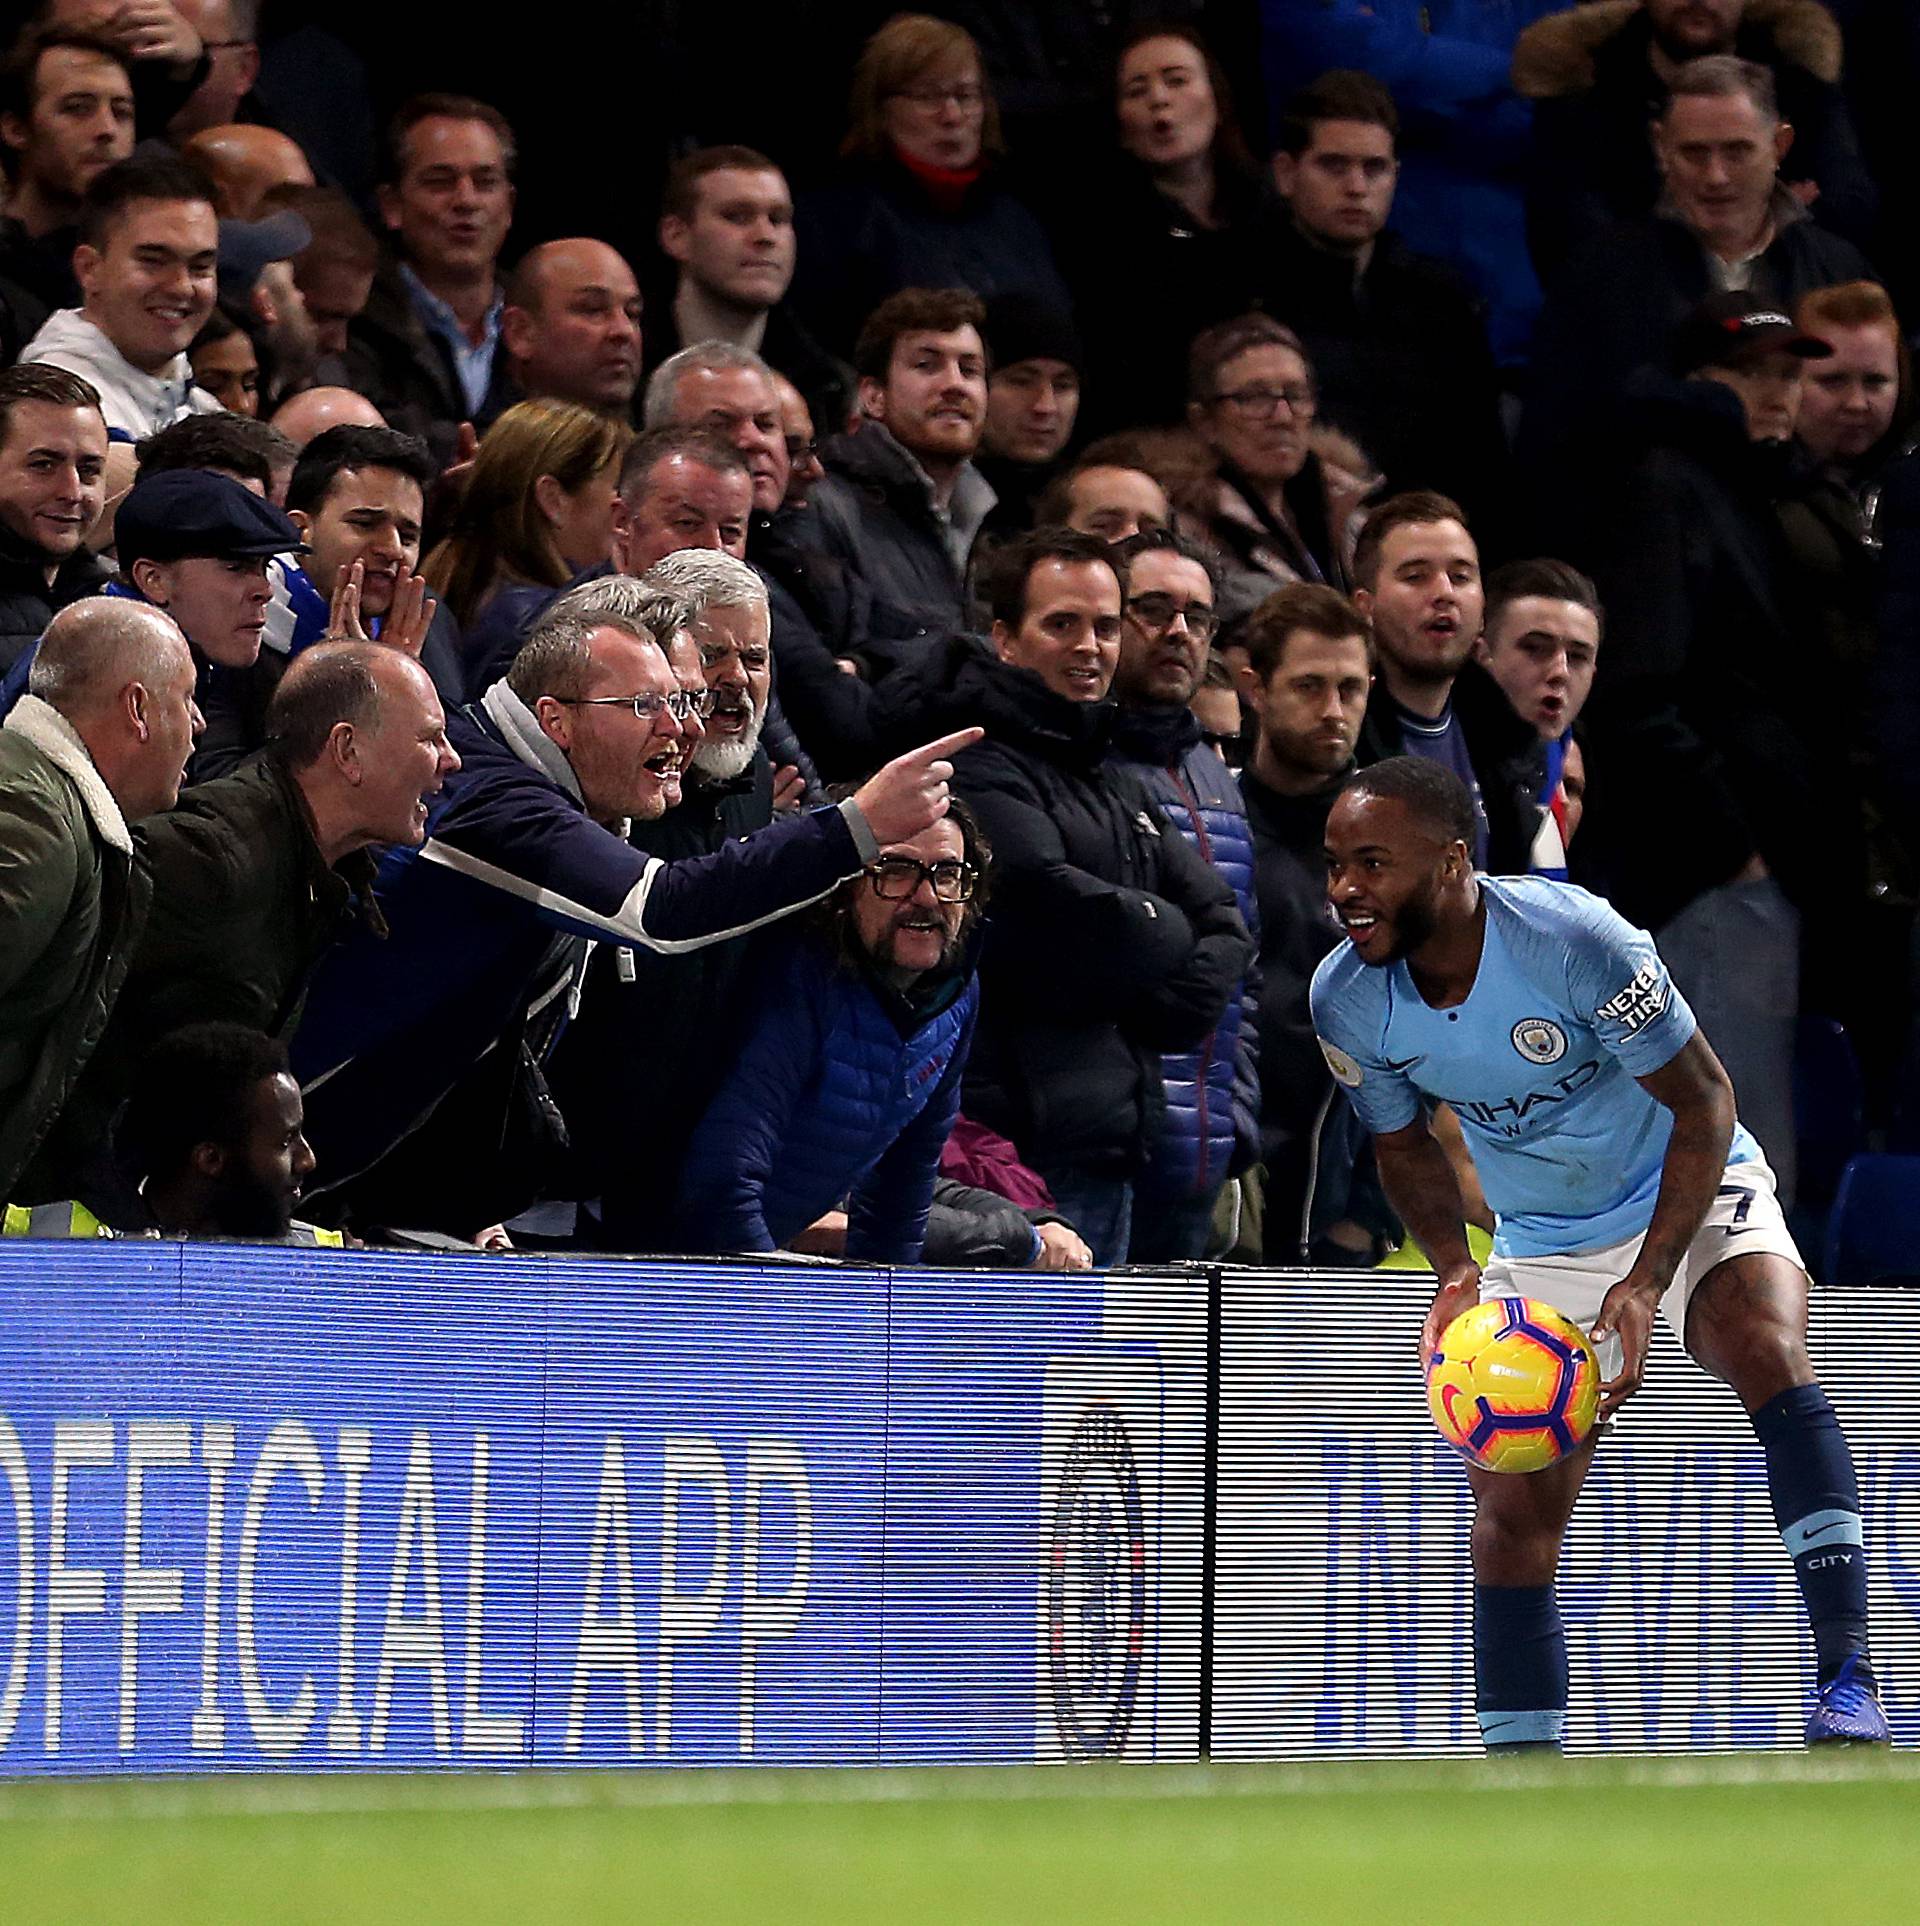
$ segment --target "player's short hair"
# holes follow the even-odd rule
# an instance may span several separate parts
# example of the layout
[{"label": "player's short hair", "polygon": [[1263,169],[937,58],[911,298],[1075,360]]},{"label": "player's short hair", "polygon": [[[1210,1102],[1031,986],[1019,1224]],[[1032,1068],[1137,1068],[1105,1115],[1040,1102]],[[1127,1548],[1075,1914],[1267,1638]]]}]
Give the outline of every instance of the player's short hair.
[{"label": "player's short hair", "polygon": [[78,228],[80,242],[102,251],[114,228],[131,207],[144,203],[205,203],[211,210],[216,204],[215,192],[205,175],[194,165],[176,156],[139,154],[109,165],[93,178],[83,194]]},{"label": "player's short hair", "polygon": [[1128,578],[1127,562],[1115,547],[1096,536],[1063,527],[1037,528],[1007,546],[995,564],[989,597],[992,619],[1016,630],[1025,615],[1031,573],[1049,560],[1072,564],[1096,562],[1112,569],[1124,601]]},{"label": "player's short hair", "polygon": [[1363,524],[1355,543],[1352,580],[1359,586],[1372,591],[1377,580],[1381,551],[1388,536],[1401,527],[1429,525],[1452,519],[1471,531],[1465,511],[1452,499],[1434,491],[1421,490],[1394,495],[1372,510]]},{"label": "player's short hair", "polygon": [[1369,623],[1350,599],[1324,584],[1296,583],[1286,585],[1263,600],[1242,623],[1236,639],[1247,649],[1251,667],[1263,686],[1282,665],[1291,636],[1305,631],[1331,640],[1356,639],[1363,644],[1370,674],[1375,666],[1375,648]]},{"label": "player's short hair", "polygon": [[1178,529],[1163,525],[1144,527],[1135,534],[1112,546],[1112,551],[1130,566],[1140,556],[1153,553],[1171,553],[1200,566],[1207,575],[1213,600],[1218,603],[1221,592],[1221,560],[1218,550]]},{"label": "player's short hair", "polygon": [[1491,636],[1499,619],[1513,602],[1527,598],[1546,598],[1574,604],[1592,613],[1598,626],[1604,628],[1604,616],[1598,592],[1590,578],[1569,563],[1553,558],[1536,558],[1507,563],[1492,572],[1486,581],[1484,633]]},{"label": "player's short hair", "polygon": [[1462,841],[1472,850],[1477,838],[1478,824],[1472,797],[1462,780],[1445,766],[1426,758],[1402,755],[1361,768],[1342,785],[1342,795],[1352,793],[1396,801],[1445,842]]}]

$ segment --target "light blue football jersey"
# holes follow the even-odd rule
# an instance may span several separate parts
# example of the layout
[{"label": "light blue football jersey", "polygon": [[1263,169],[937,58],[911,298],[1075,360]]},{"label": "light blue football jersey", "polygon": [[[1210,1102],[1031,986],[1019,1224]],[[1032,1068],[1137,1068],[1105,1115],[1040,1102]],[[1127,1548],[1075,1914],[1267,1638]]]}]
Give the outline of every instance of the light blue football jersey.
[{"label": "light blue football jersey", "polygon": [[[1345,942],[1321,962],[1310,989],[1313,1020],[1331,1069],[1371,1132],[1393,1132],[1414,1122],[1425,1098],[1444,1101],[1460,1119],[1496,1223],[1495,1251],[1509,1257],[1566,1254],[1609,1246],[1644,1232],[1652,1216],[1673,1116],[1634,1080],[1669,1063],[1693,1036],[1697,1023],[1648,936],[1583,888],[1543,878],[1480,878],[1486,916],[1481,964],[1467,1001],[1447,1011],[1424,1002],[1404,962],[1370,968]],[[1752,1161],[1761,1154],[1750,1134],[1736,1124],[1730,1162]]]}]

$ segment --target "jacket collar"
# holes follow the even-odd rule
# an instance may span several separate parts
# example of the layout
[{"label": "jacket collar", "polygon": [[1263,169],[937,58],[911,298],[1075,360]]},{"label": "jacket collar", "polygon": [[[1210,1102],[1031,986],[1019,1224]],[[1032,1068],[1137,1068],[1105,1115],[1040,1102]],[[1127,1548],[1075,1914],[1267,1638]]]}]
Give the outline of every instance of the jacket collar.
[{"label": "jacket collar", "polygon": [[21,735],[67,776],[77,790],[97,834],[111,847],[130,857],[132,850],[131,833],[118,804],[80,736],[62,714],[46,702],[29,694],[21,696],[2,726]]},{"label": "jacket collar", "polygon": [[1161,704],[1134,706],[1118,705],[1112,722],[1112,747],[1115,754],[1127,759],[1169,766],[1179,763],[1201,740],[1202,732],[1197,717],[1185,705]]},{"label": "jacket collar", "polygon": [[570,762],[539,726],[537,718],[503,679],[492,684],[482,696],[480,706],[497,729],[516,758],[550,778],[577,801],[584,799]]}]

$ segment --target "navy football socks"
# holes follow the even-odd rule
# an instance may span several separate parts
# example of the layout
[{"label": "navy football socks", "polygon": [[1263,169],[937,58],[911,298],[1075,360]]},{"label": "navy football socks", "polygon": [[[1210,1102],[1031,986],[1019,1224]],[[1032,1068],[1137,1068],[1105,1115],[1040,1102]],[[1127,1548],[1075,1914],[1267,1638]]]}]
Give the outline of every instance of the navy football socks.
[{"label": "navy football socks", "polygon": [[1821,1685],[1829,1683],[1849,1656],[1856,1657],[1867,1682],[1873,1682],[1867,1658],[1867,1606],[1863,1527],[1853,1460],[1836,1414],[1822,1387],[1812,1384],[1783,1391],[1752,1414],[1753,1427],[1763,1448],[1774,1515],[1794,1567],[1811,1624]]},{"label": "navy football socks", "polygon": [[1568,1664],[1566,1644],[1553,1586],[1507,1587],[1475,1583],[1474,1636],[1477,1713],[1483,1741],[1489,1753],[1559,1748],[1562,1739],[1568,1698]]}]

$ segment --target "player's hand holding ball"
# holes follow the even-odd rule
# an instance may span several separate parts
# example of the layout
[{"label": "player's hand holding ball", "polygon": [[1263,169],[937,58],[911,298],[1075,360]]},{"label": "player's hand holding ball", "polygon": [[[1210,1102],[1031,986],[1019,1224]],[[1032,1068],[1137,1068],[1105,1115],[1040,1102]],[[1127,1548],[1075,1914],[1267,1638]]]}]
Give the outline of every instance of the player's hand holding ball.
[{"label": "player's hand holding ball", "polygon": [[1437,1293],[1423,1326],[1420,1343],[1420,1357],[1423,1370],[1429,1369],[1444,1332],[1453,1320],[1479,1303],[1481,1274],[1477,1265],[1469,1264],[1441,1274]]},{"label": "player's hand holding ball", "polygon": [[1610,1418],[1623,1402],[1641,1387],[1653,1321],[1665,1287],[1656,1280],[1645,1280],[1630,1272],[1606,1294],[1592,1329],[1592,1340],[1597,1347],[1611,1337],[1618,1337],[1621,1353],[1620,1373],[1602,1386],[1601,1418]]}]

